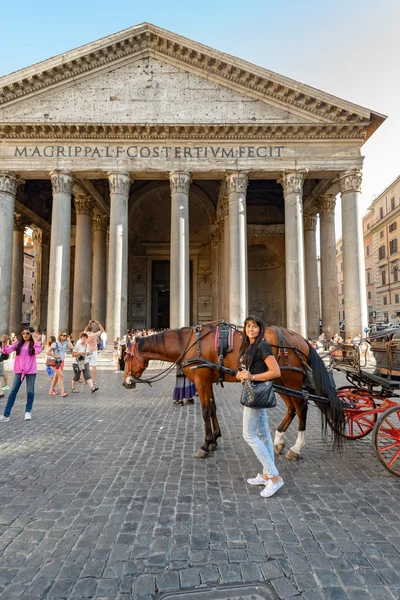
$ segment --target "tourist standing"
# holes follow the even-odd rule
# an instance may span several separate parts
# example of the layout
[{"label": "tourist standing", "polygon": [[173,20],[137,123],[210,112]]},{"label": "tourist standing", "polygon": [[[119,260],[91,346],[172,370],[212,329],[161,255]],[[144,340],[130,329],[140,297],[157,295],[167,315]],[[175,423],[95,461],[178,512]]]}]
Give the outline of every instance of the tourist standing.
[{"label": "tourist standing", "polygon": [[[46,364],[46,370],[48,377],[48,378],[51,382],[54,376],[55,372],[52,366]],[[47,341],[48,348],[50,348],[54,342],[55,344],[57,340],[55,336],[49,336],[48,340]],[[43,346],[43,342],[42,340],[42,344]]]},{"label": "tourist standing", "polygon": [[194,383],[187,379],[183,369],[180,365],[177,365],[176,370],[176,378],[175,385],[173,393],[173,404],[177,406],[181,406],[185,403],[186,404],[194,404],[194,397],[196,393],[196,387]]},{"label": "tourist standing", "polygon": [[58,382],[62,398],[69,395],[65,390],[64,385],[64,369],[65,355],[67,348],[72,350],[73,346],[71,342],[70,337],[67,332],[61,332],[58,337],[58,338],[48,349],[47,355],[56,359],[56,364],[54,367],[55,373],[49,391],[49,395],[59,395],[55,390],[56,383]]},{"label": "tourist standing", "polygon": [[104,350],[106,346],[107,342],[107,333],[104,329],[103,331],[100,335],[101,345],[101,350]]},{"label": "tourist standing", "polygon": [[14,377],[10,392],[4,412],[4,414],[0,417],[0,421],[7,422],[10,420],[10,414],[14,405],[18,392],[24,379],[26,380],[27,399],[25,410],[25,420],[31,420],[31,416],[34,399],[34,389],[37,371],[37,367],[36,354],[40,353],[42,349],[41,342],[41,336],[35,333],[33,327],[27,327],[23,329],[18,340],[9,346],[7,346],[8,336],[3,335],[2,340],[2,352],[6,354],[10,354],[15,351],[16,355],[14,363]]},{"label": "tourist standing", "polygon": [[[96,377],[98,354],[98,341],[101,335],[104,331],[103,327],[98,321],[90,320],[84,331],[87,333],[87,342],[89,349],[90,354],[89,357],[89,362],[91,369],[93,383],[96,385]],[[94,325],[97,325],[99,329],[95,332],[93,331]]]},{"label": "tourist standing", "polygon": [[[251,485],[262,485],[266,486],[261,492],[261,497],[269,497],[275,494],[284,484],[275,465],[273,443],[268,425],[267,408],[251,408],[243,406],[243,436],[245,440],[253,450],[263,467],[263,473],[246,481]],[[239,353],[239,370],[235,378],[242,382],[247,380],[256,381],[271,381],[281,376],[280,368],[273,354],[271,347],[264,338],[265,326],[258,317],[250,316],[245,319],[244,324],[243,339]]]},{"label": "tourist standing", "polygon": [[81,375],[83,375],[84,379],[90,387],[92,393],[97,391],[98,387],[95,386],[90,375],[89,368],[89,361],[90,351],[88,343],[88,333],[84,331],[79,334],[81,335],[73,348],[72,355],[75,359],[73,366],[74,375],[72,382],[72,393],[80,393],[75,387],[75,383],[79,380]]}]

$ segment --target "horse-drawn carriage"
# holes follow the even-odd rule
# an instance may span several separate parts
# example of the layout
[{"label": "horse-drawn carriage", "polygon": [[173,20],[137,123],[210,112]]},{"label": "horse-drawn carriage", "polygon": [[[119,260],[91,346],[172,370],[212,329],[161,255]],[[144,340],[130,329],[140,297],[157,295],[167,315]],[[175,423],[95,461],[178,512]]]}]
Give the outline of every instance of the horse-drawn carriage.
[{"label": "horse-drawn carriage", "polygon": [[[376,456],[391,473],[400,477],[400,403],[394,400],[399,398],[400,382],[400,328],[377,332],[359,343],[341,345],[330,352],[330,367],[344,373],[350,385],[338,388],[337,393],[344,405],[345,419],[345,426],[342,436],[348,439],[360,439],[372,432],[372,441]],[[367,366],[367,356],[372,352],[375,359],[375,369],[373,373]]]},{"label": "horse-drawn carriage", "polygon": [[[286,404],[287,411],[275,434],[274,447],[277,454],[281,454],[285,447],[284,436],[296,414],[298,418],[298,436],[295,444],[283,455],[290,460],[298,460],[305,443],[306,418],[309,401],[315,402],[322,414],[322,430],[325,435],[327,422],[331,427],[334,447],[340,447],[343,438],[352,439],[362,438],[373,430],[373,441],[379,459],[392,474],[400,477],[400,405],[391,398],[399,398],[395,391],[400,389],[400,379],[395,379],[392,372],[392,365],[397,363],[398,356],[393,354],[400,348],[393,339],[397,332],[376,335],[367,342],[374,352],[380,343],[390,358],[378,367],[378,375],[366,371],[366,361],[360,352],[360,345],[346,344],[331,353],[331,367],[345,372],[350,385],[336,390],[333,377],[316,351],[301,335],[277,326],[270,326],[265,331],[265,337],[272,349],[281,371],[281,377],[274,382],[274,387]],[[164,377],[177,365],[184,369],[185,375],[196,384],[200,399],[205,430],[205,442],[195,453],[195,458],[204,458],[216,449],[221,433],[217,416],[213,385],[218,382],[234,382],[238,363],[241,332],[235,325],[220,321],[175,330],[171,330],[129,342],[125,358],[125,368],[123,384],[126,389],[133,389],[137,383],[151,383]],[[162,373],[146,380],[140,378],[151,360],[164,360],[173,364]],[[381,341],[386,336],[391,339]]]}]

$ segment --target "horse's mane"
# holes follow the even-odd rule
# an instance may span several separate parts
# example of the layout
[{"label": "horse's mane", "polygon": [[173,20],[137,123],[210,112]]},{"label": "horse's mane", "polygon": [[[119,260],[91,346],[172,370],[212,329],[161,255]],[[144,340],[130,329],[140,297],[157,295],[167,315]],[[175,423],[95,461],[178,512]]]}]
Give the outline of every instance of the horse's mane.
[{"label": "horse's mane", "polygon": [[183,334],[185,331],[189,331],[192,329],[189,327],[184,327],[184,328],[169,330],[161,332],[145,337],[140,337],[137,342],[139,352],[143,351],[156,352],[160,350],[160,346],[164,348],[165,346],[165,334],[175,333],[178,337],[179,342],[183,343]]}]

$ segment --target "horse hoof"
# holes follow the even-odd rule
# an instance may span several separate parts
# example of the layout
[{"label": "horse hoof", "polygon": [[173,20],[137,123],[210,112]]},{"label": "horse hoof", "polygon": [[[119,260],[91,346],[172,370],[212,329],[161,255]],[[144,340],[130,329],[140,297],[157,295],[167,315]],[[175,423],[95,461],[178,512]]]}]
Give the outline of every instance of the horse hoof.
[{"label": "horse hoof", "polygon": [[208,448],[209,448],[209,451],[213,451],[217,450],[217,444],[215,443],[211,443]]},{"label": "horse hoof", "polygon": [[282,454],[283,451],[285,447],[285,444],[279,444],[274,446],[275,453],[278,455]]},{"label": "horse hoof", "polygon": [[209,452],[206,451],[200,448],[201,449],[198,449],[194,455],[195,458],[204,459],[208,457],[209,453]]},{"label": "horse hoof", "polygon": [[297,453],[289,449],[284,456],[285,456],[285,459],[289,460],[296,461],[300,459],[300,454]]}]

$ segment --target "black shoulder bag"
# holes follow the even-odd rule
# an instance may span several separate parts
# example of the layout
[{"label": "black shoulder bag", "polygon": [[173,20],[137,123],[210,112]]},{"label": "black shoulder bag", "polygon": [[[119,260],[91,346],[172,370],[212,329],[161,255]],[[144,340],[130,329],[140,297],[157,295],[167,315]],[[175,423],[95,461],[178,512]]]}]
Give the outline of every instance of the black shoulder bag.
[{"label": "black shoulder bag", "polygon": [[272,408],[277,406],[277,402],[272,381],[256,382],[246,380],[243,384],[241,399],[241,404],[250,408]]},{"label": "black shoulder bag", "polygon": [[[251,408],[272,408],[277,406],[277,402],[272,381],[256,381],[246,380],[242,385],[242,392],[240,401],[242,405]],[[248,368],[250,369],[251,364]]]}]

